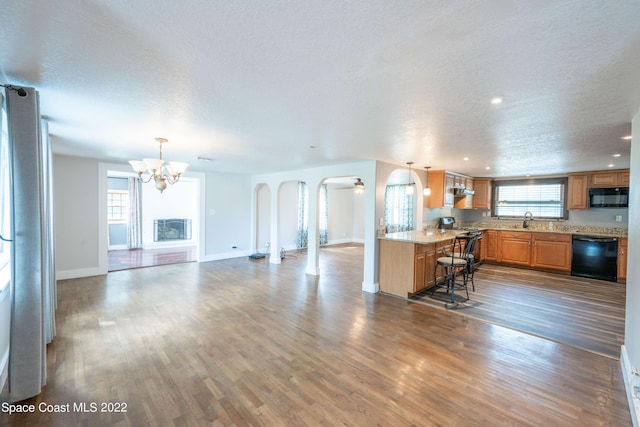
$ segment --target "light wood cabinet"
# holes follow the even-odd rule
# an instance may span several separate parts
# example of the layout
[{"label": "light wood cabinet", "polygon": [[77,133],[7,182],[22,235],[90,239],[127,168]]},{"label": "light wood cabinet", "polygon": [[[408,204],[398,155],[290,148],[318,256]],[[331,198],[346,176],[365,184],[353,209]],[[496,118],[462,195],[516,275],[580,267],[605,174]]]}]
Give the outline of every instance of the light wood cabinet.
[{"label": "light wood cabinet", "polygon": [[444,180],[444,207],[453,207],[454,203],[454,196],[453,189],[455,185],[455,179],[453,175],[445,173]]},{"label": "light wood cabinet", "polygon": [[488,261],[497,262],[498,258],[498,231],[494,230],[488,230],[483,232],[481,249],[482,253],[481,257],[484,261]]},{"label": "light wood cabinet", "polygon": [[442,208],[447,207],[452,208],[454,205],[454,198],[453,191],[455,179],[453,175],[442,170],[437,171],[428,171],[428,183],[431,193],[429,196],[424,196],[424,206],[430,208]]},{"label": "light wood cabinet", "polygon": [[414,272],[412,293],[417,293],[432,286],[435,281],[435,275],[434,273],[436,261],[435,254],[435,244],[416,244],[414,248]]},{"label": "light wood cabinet", "polygon": [[628,238],[620,238],[618,246],[618,264],[617,279],[622,282],[626,282],[627,274],[627,266],[628,256],[627,258]]},{"label": "light wood cabinet", "polygon": [[492,180],[483,178],[477,178],[473,180],[474,189],[475,193],[473,197],[472,206],[475,209],[491,209],[491,196]]},{"label": "light wood cabinet", "polygon": [[621,186],[629,186],[629,170],[619,170],[617,171],[613,171],[595,172],[591,173],[590,186],[594,188],[601,187],[603,188]]},{"label": "light wood cabinet", "polygon": [[379,282],[381,291],[403,297],[407,297],[433,286],[435,276],[436,254],[435,243],[423,244],[417,244],[408,242],[382,239],[380,243],[379,260]]},{"label": "light wood cabinet", "polygon": [[498,256],[498,262],[502,263],[525,266],[531,266],[531,233],[527,232],[519,232],[499,231],[498,234],[499,245]]},{"label": "light wood cabinet", "polygon": [[567,210],[584,210],[588,209],[588,196],[589,174],[569,174],[568,179]]},{"label": "light wood cabinet", "polygon": [[533,233],[533,246],[531,262],[531,266],[535,268],[555,270],[567,272],[571,270],[571,235],[554,233]]}]

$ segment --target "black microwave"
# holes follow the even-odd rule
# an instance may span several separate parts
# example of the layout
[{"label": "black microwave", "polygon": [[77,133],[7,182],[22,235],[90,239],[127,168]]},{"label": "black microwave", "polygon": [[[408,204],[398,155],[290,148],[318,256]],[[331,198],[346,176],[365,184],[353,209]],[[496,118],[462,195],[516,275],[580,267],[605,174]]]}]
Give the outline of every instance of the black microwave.
[{"label": "black microwave", "polygon": [[627,187],[620,187],[618,188],[593,188],[589,189],[589,207],[594,208],[628,208],[629,188]]}]

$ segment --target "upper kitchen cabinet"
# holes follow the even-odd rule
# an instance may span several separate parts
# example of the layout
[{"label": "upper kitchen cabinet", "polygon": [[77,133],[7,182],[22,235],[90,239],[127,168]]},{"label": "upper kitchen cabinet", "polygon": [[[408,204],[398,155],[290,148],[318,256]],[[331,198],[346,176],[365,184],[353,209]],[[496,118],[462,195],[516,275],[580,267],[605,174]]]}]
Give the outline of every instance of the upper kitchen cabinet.
[{"label": "upper kitchen cabinet", "polygon": [[592,188],[596,188],[600,187],[603,188],[621,186],[629,186],[629,170],[620,170],[616,171],[592,172],[589,187]]},{"label": "upper kitchen cabinet", "polygon": [[455,182],[455,178],[454,175],[442,170],[437,171],[428,171],[428,183],[432,193],[429,196],[425,196],[424,206],[431,208],[442,208],[447,207],[452,208],[454,205],[454,195],[453,190]]},{"label": "upper kitchen cabinet", "polygon": [[574,210],[584,210],[588,209],[588,195],[589,175],[584,173],[580,173],[576,174],[569,174],[568,179],[567,209]]},{"label": "upper kitchen cabinet", "polygon": [[492,180],[488,178],[476,178],[473,182],[475,195],[473,196],[472,207],[475,209],[491,209],[491,196]]}]

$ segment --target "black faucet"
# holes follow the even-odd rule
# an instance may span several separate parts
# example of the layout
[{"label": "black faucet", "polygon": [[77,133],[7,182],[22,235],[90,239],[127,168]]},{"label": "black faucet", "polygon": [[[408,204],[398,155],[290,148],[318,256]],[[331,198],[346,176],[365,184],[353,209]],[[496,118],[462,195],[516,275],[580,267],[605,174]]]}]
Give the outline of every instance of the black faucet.
[{"label": "black faucet", "polygon": [[528,228],[529,226],[529,221],[533,221],[534,220],[533,215],[530,211],[526,211],[524,215],[523,228]]}]

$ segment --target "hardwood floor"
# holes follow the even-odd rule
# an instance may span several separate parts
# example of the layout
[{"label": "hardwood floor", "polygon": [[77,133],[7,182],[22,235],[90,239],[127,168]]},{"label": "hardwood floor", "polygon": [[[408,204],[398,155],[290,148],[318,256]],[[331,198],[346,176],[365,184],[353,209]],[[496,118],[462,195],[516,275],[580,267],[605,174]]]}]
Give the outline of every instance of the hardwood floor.
[{"label": "hardwood floor", "polygon": [[112,250],[108,251],[108,271],[116,271],[128,269],[164,265],[196,261],[196,246],[190,247],[163,248],[153,249],[140,249]]},{"label": "hardwood floor", "polygon": [[476,291],[472,292],[469,284],[470,300],[462,301],[463,292],[456,293],[456,304],[450,304],[450,294],[446,294],[443,288],[434,293],[429,290],[416,296],[415,301],[449,309],[458,313],[574,346],[616,359],[620,358],[621,347],[624,343],[626,292],[626,284],[487,264],[482,264],[475,275]]},{"label": "hardwood floor", "polygon": [[58,335],[48,349],[48,383],[41,394],[26,403],[72,404],[78,402],[125,403],[127,412],[0,414],[1,425],[142,425],[309,426],[328,425],[381,426],[480,425],[631,426],[631,421],[618,360],[443,310],[386,295],[362,293],[362,245],[322,248],[319,277],[305,275],[305,257],[287,257],[280,266],[244,258],[203,263],[190,263],[114,272],[104,276],[59,282]]}]

